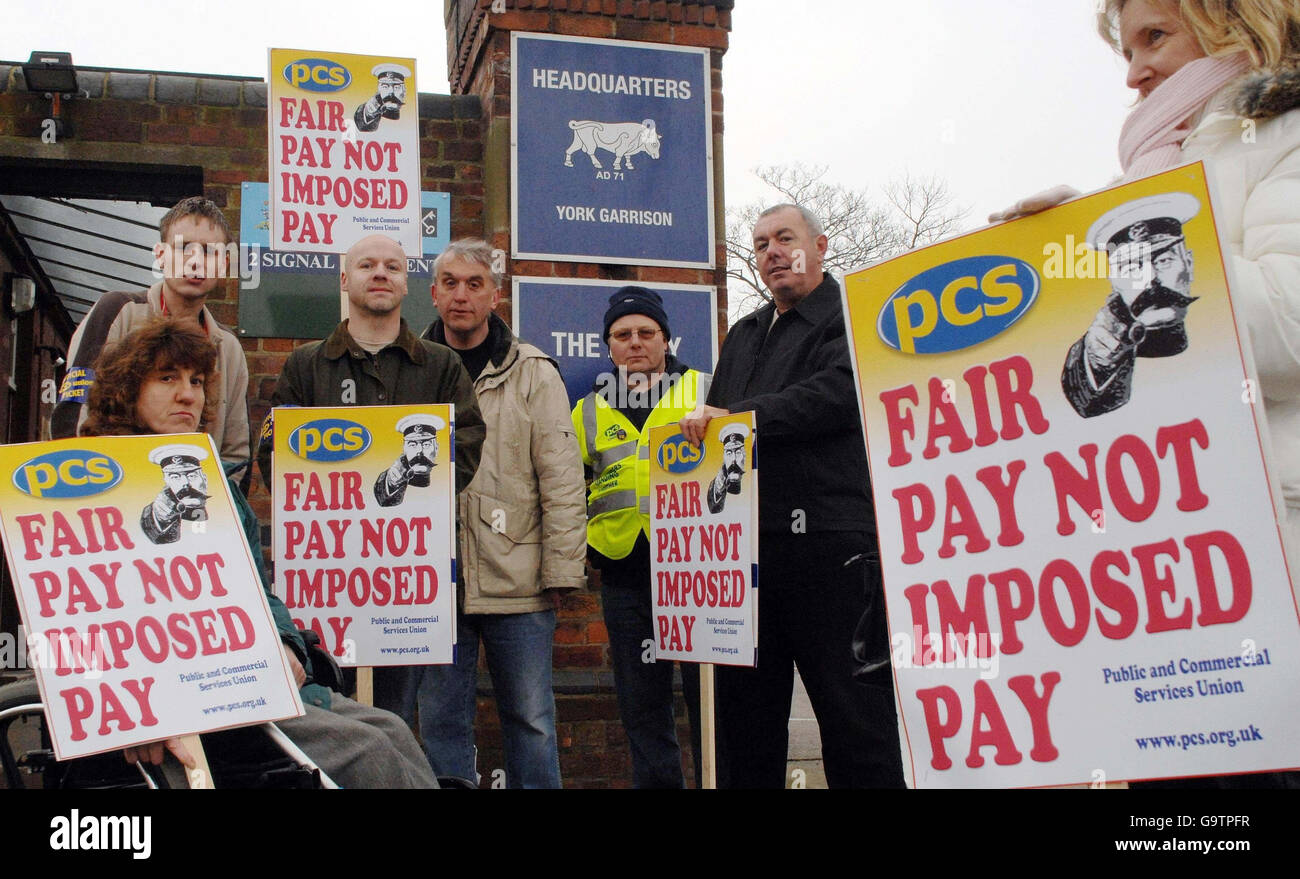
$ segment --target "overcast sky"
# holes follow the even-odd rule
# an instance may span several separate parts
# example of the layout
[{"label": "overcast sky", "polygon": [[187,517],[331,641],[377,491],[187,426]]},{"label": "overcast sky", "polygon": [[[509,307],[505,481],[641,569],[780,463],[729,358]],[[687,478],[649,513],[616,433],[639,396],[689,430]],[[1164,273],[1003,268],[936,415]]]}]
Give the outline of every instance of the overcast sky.
[{"label": "overcast sky", "polygon": [[[1123,86],[1124,67],[1092,31],[1093,0],[803,0],[738,0],[724,70],[726,198],[732,206],[766,196],[750,170],[758,165],[793,162],[828,165],[828,178],[855,187],[874,187],[903,172],[946,179],[958,202],[971,208],[965,227],[981,225],[986,214],[1032,192],[1063,182],[1087,190],[1102,186],[1118,173],[1115,138],[1134,95]],[[75,64],[94,66],[265,76],[267,46],[417,57],[421,91],[447,92],[443,4],[434,0],[390,0],[367,15],[355,0],[292,4],[261,0],[226,0],[213,4],[163,4],[148,0],[66,0],[56,3],[28,4],[0,30],[0,60],[22,61],[35,49],[72,51]]]}]

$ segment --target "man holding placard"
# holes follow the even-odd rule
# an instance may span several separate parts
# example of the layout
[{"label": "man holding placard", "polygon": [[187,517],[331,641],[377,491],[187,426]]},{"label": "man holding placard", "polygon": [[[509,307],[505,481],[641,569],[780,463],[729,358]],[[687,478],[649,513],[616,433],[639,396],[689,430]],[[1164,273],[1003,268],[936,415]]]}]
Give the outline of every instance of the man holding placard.
[{"label": "man holding placard", "polygon": [[[407,293],[407,260],[398,242],[378,233],[362,239],[350,248],[341,262],[340,285],[349,302],[349,318],[342,321],[328,339],[298,348],[290,355],[272,397],[272,406],[394,405],[442,402],[454,404],[456,489],[463,490],[477,471],[485,430],[470,379],[456,356],[448,348],[417,338],[401,316],[401,304]],[[375,705],[401,714],[409,722],[414,722],[410,675],[405,666],[390,666],[375,670]],[[259,451],[259,464],[268,487],[272,488],[271,455],[271,420],[268,414]]]},{"label": "man holding placard", "polygon": [[[653,625],[650,601],[649,487],[649,428],[674,423],[693,408],[706,390],[709,377],[685,366],[669,353],[667,317],[660,294],[642,287],[627,285],[612,295],[604,319],[604,337],[616,372],[599,377],[596,387],[572,411],[584,463],[593,473],[588,495],[588,557],[601,572],[603,613],[608,631],[620,713],[631,747],[635,785],[639,788],[681,788],[683,784],[673,710],[672,663],[655,663]],[[691,724],[699,783],[699,677],[695,664],[680,664]]]},{"label": "man holding placard", "polygon": [[821,269],[828,242],[817,219],[801,207],[784,203],[762,212],[752,234],[759,271],[774,301],[737,322],[724,342],[708,403],[681,419],[682,433],[693,443],[701,442],[710,419],[736,411],[753,410],[764,450],[759,482],[763,602],[757,668],[718,667],[718,722],[731,772],[724,783],[736,787],[784,787],[794,664],[806,686],[821,730],[824,764],[829,787],[902,787],[903,781],[892,690],[887,663],[855,684],[852,645],[855,624],[863,617],[877,636],[868,640],[883,649],[887,642],[868,473],[837,283]]}]

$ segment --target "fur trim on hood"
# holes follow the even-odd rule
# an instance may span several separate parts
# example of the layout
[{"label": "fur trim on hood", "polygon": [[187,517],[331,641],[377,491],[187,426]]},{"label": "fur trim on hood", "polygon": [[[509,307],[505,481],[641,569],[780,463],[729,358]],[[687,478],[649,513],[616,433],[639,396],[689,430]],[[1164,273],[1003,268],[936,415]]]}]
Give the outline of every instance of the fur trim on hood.
[{"label": "fur trim on hood", "polygon": [[1261,120],[1278,116],[1300,106],[1300,66],[1291,66],[1276,71],[1256,72],[1244,77],[1233,98],[1233,109],[1238,115],[1248,118]]}]

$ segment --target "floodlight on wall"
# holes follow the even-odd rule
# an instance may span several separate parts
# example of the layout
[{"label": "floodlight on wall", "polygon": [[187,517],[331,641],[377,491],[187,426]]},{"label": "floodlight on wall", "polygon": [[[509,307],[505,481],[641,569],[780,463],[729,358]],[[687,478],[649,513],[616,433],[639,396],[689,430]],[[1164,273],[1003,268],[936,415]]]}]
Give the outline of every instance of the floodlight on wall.
[{"label": "floodlight on wall", "polygon": [[28,62],[22,65],[22,70],[28,91],[72,96],[77,91],[76,72],[72,62],[71,54],[67,52],[49,52],[33,51]]},{"label": "floodlight on wall", "polygon": [[27,62],[21,66],[27,92],[42,93],[52,101],[52,113],[50,119],[52,131],[47,133],[43,127],[43,136],[51,136],[50,140],[58,140],[72,133],[60,115],[62,98],[70,98],[77,94],[76,72],[70,53],[34,51]]},{"label": "floodlight on wall", "polygon": [[23,277],[14,277],[11,284],[11,306],[14,313],[19,314],[29,311],[35,306],[36,290],[33,279]]}]

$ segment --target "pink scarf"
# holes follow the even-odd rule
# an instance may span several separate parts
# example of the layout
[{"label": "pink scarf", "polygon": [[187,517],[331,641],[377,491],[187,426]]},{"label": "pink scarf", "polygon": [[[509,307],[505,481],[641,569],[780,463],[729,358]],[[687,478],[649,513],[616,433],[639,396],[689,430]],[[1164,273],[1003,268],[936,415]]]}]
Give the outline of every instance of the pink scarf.
[{"label": "pink scarf", "polygon": [[1125,179],[1134,179],[1149,175],[1176,165],[1180,159],[1182,142],[1191,132],[1193,117],[1222,88],[1249,69],[1249,56],[1244,51],[1225,57],[1202,57],[1185,64],[1154,90],[1130,113],[1123,126],[1119,141],[1119,156]]}]

